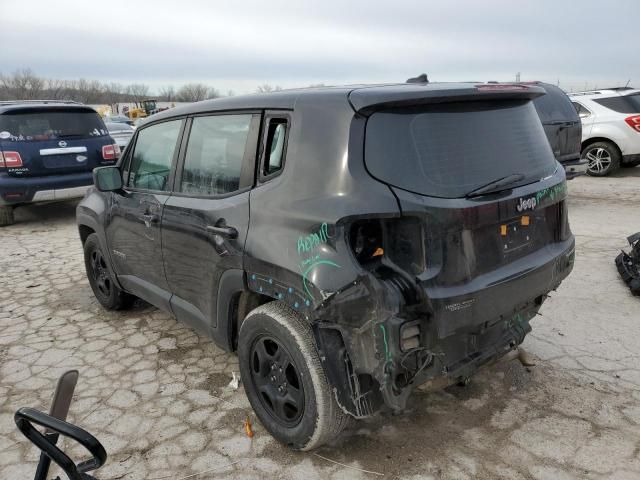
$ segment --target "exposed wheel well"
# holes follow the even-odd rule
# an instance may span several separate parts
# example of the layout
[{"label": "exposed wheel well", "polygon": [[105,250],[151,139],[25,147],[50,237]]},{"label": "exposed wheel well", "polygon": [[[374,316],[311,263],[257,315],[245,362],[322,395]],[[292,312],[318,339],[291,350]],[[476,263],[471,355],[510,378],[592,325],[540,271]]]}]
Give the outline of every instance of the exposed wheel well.
[{"label": "exposed wheel well", "polygon": [[602,142],[610,143],[617,149],[619,154],[621,154],[621,151],[617,144],[612,140],[608,138],[602,137],[594,137],[588,139],[583,142],[582,141],[581,151],[582,151],[590,145],[595,143]]},{"label": "exposed wheel well", "polygon": [[259,306],[274,300],[272,297],[245,290],[234,295],[231,307],[231,316],[230,320],[231,324],[231,338],[233,351],[237,351],[238,339],[238,334],[241,325],[245,318],[251,311]]},{"label": "exposed wheel well", "polygon": [[90,234],[95,233],[95,232],[92,228],[85,225],[79,225],[78,227],[81,240],[81,241],[83,245]]}]

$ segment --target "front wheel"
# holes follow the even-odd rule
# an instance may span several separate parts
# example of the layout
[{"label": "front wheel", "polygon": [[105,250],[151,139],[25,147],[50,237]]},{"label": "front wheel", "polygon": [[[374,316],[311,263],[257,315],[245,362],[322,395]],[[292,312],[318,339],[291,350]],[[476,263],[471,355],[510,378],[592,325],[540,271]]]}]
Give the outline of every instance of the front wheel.
[{"label": "front wheel", "polygon": [[588,166],[587,171],[588,175],[600,177],[609,175],[618,169],[620,165],[621,156],[619,151],[616,146],[608,142],[596,142],[586,147],[582,152],[582,158],[588,160]]},{"label": "front wheel", "polygon": [[133,304],[135,297],[119,288],[113,280],[114,276],[110,269],[99,242],[98,236],[94,233],[88,236],[84,244],[84,254],[86,273],[91,287],[96,298],[105,309],[112,310],[119,310],[129,308]]},{"label": "front wheel", "polygon": [[279,302],[272,302],[253,309],[242,323],[239,334],[238,351],[240,372],[247,396],[258,418],[274,438],[296,450],[311,450],[337,437],[347,424],[348,417],[337,404],[321,363],[312,330],[307,322],[287,306]]}]

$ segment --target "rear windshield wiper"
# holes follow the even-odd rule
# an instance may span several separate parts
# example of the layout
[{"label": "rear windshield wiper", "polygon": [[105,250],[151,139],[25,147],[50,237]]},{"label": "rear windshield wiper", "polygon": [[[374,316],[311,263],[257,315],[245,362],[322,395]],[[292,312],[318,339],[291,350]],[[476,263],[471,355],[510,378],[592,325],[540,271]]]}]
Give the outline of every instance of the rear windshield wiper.
[{"label": "rear windshield wiper", "polygon": [[521,173],[516,173],[507,176],[496,179],[485,185],[471,191],[466,194],[465,198],[470,198],[493,192],[500,191],[500,190],[524,179],[525,175]]}]

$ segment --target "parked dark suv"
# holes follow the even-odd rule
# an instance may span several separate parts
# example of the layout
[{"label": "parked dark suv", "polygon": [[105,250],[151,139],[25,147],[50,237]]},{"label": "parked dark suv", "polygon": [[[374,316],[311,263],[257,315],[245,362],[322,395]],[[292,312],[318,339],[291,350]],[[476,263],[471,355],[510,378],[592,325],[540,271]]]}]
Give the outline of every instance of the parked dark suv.
[{"label": "parked dark suv", "polygon": [[0,227],[13,223],[13,207],[23,204],[82,197],[92,182],[92,171],[96,166],[115,164],[119,150],[96,111],[87,106],[73,102],[39,101],[10,101],[0,102]]},{"label": "parked dark suv", "polygon": [[76,209],[89,282],[99,302],[108,309],[126,308],[138,296],[210,336],[225,349],[238,352],[242,381],[255,413],[274,437],[296,449],[312,449],[338,435],[349,416],[364,418],[384,409],[404,410],[409,393],[420,383],[435,389],[467,379],[481,366],[497,359],[521,344],[548,292],[556,288],[572,269],[575,242],[567,221],[565,173],[554,158],[531,100],[545,92],[536,86],[455,84],[398,85],[305,89],[201,102],[159,113],[137,130],[118,165],[94,170],[95,186]]},{"label": "parked dark suv", "polygon": [[556,158],[565,168],[567,179],[571,179],[587,172],[588,161],[581,159],[582,124],[579,116],[568,95],[557,86],[541,82],[529,82],[528,85],[535,85],[542,88],[546,91],[546,95],[534,99],[534,104],[544,128],[547,137]]}]

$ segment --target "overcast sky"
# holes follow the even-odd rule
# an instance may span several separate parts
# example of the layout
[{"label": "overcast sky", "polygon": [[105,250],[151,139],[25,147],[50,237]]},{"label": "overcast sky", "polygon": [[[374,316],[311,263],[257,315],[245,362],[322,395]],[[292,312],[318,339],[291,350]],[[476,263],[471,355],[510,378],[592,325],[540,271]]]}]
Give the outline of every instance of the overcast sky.
[{"label": "overcast sky", "polygon": [[39,1],[31,0],[0,0],[0,73],[9,73],[20,68],[31,68],[41,76],[68,79],[84,78],[127,83],[147,83],[154,91],[163,85],[203,82],[224,92],[246,93],[265,83],[287,87],[304,86],[314,83],[336,84],[403,81],[424,71],[436,81],[475,80],[514,80],[517,71],[523,80],[545,80],[573,90],[607,84],[623,85],[628,81],[640,86],[640,43],[639,38],[640,0],[513,0],[423,1],[328,0],[314,1],[246,0],[224,1],[171,0]]}]

